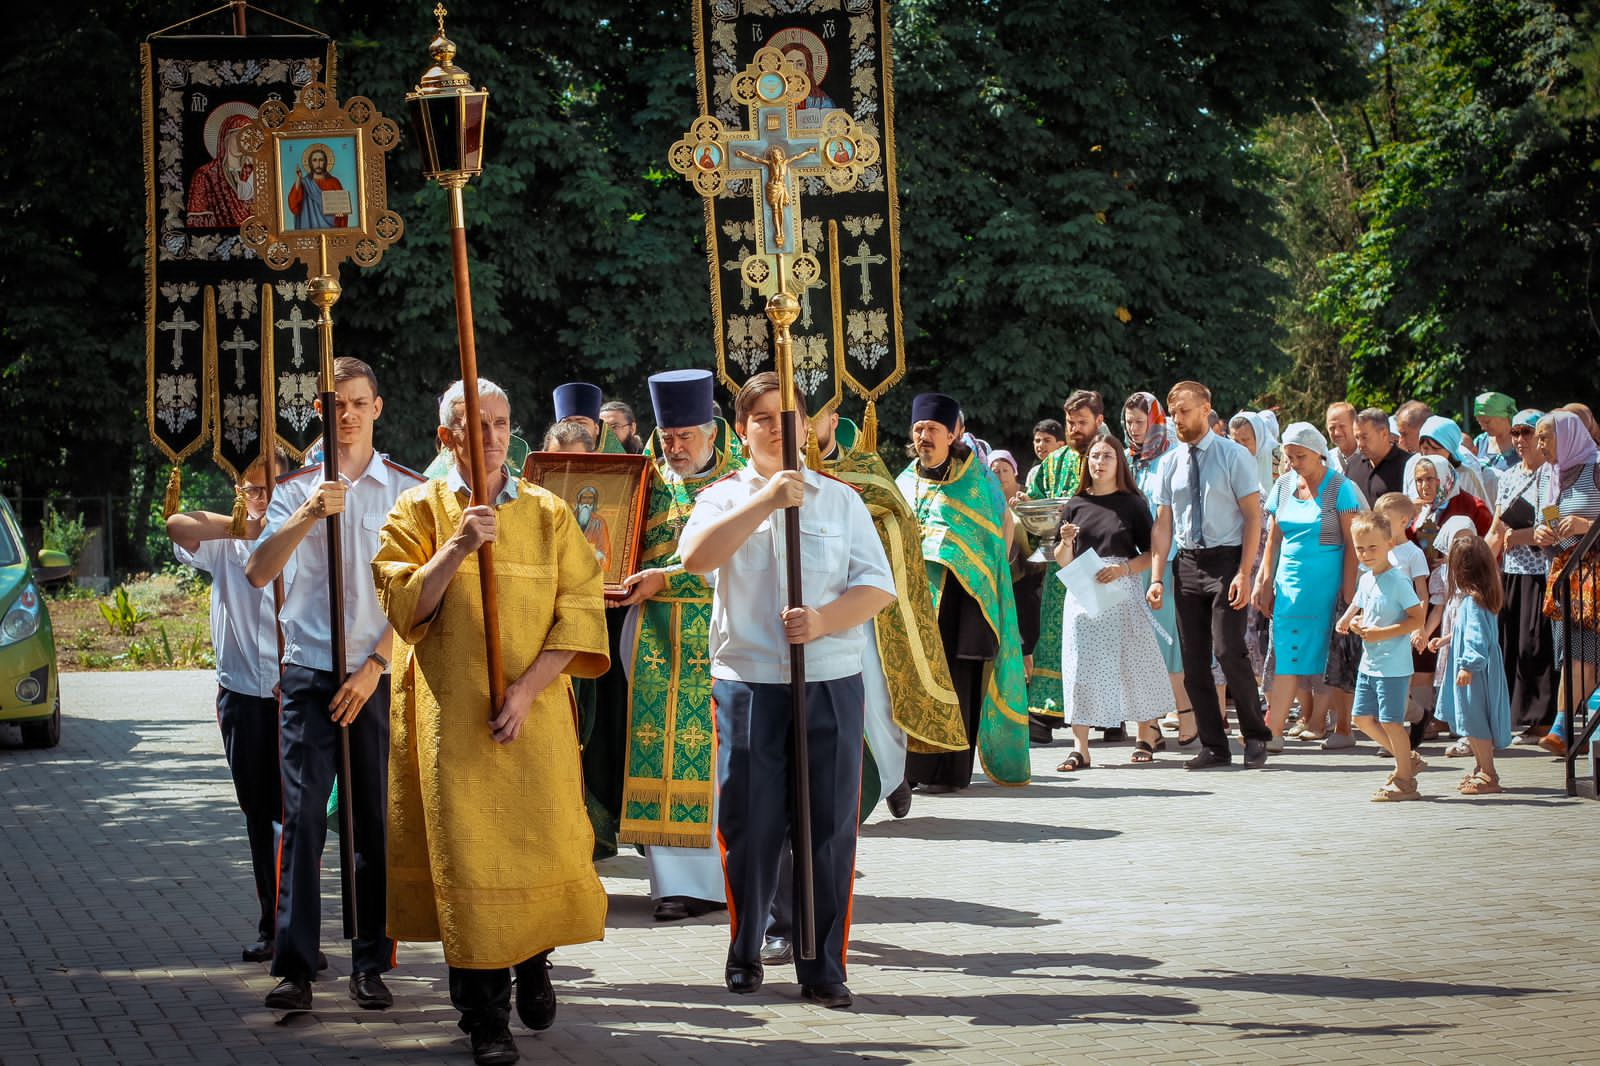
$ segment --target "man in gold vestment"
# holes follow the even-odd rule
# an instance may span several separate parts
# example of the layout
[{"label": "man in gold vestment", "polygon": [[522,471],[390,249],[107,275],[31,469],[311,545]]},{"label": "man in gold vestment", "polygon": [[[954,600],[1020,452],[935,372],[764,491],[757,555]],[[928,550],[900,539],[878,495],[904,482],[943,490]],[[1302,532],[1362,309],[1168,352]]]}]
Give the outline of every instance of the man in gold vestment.
[{"label": "man in gold vestment", "polygon": [[[400,642],[393,673],[389,794],[388,915],[390,934],[411,941],[443,941],[452,999],[479,1063],[514,1063],[519,1055],[508,1026],[514,969],[518,1015],[533,1030],[549,1027],[557,1006],[547,972],[550,949],[602,938],[607,898],[592,865],[593,833],[584,806],[570,676],[599,677],[609,665],[600,571],[569,507],[550,492],[513,476],[504,466],[511,425],[508,400],[498,386],[480,379],[480,410],[492,501],[474,501],[464,475],[468,465],[462,385],[458,382],[441,400],[440,437],[456,457],[450,474],[404,493],[390,514],[373,567],[379,598]],[[495,546],[506,695],[502,707],[490,708],[477,551],[486,542]]]}]

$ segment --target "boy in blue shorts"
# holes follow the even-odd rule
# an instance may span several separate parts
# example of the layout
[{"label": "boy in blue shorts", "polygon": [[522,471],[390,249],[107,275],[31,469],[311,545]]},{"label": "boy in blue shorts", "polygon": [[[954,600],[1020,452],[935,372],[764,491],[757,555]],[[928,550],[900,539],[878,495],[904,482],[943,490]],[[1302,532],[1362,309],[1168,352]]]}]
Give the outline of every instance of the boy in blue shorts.
[{"label": "boy in blue shorts", "polygon": [[1339,634],[1354,633],[1364,641],[1353,706],[1355,725],[1394,755],[1396,768],[1385,785],[1371,797],[1376,803],[1420,799],[1415,774],[1426,765],[1412,752],[1404,715],[1413,668],[1409,635],[1423,625],[1426,610],[1407,575],[1393,566],[1389,558],[1390,534],[1387,520],[1378,512],[1362,512],[1352,520],[1351,533],[1356,557],[1364,568],[1353,602],[1335,626]]}]

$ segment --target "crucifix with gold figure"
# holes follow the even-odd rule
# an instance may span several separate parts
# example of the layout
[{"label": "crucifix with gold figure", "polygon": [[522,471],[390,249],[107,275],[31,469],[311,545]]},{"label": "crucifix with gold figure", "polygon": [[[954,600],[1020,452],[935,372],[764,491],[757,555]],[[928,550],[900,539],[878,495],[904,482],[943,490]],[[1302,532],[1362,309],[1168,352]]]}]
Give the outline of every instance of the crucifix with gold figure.
[{"label": "crucifix with gold figure", "polygon": [[[746,129],[731,132],[714,116],[702,115],[670,149],[669,163],[707,199],[723,194],[730,182],[749,181],[755,204],[755,250],[739,266],[744,282],[767,298],[766,314],[772,326],[773,352],[783,411],[783,452],[785,469],[800,469],[797,401],[791,327],[801,311],[797,295],[822,279],[820,262],[804,249],[801,177],[821,177],[832,190],[851,190],[879,156],[879,145],[843,110],[828,111],[818,128],[800,128],[795,107],[807,99],[812,87],[801,62],[772,47],[764,47],[731,83],[732,97],[747,109]],[[816,939],[807,752],[804,645],[789,645],[795,773],[794,857],[798,900],[798,949],[802,959],[816,958]],[[787,566],[787,600],[791,609],[803,606],[799,523],[786,513],[784,520]]]}]

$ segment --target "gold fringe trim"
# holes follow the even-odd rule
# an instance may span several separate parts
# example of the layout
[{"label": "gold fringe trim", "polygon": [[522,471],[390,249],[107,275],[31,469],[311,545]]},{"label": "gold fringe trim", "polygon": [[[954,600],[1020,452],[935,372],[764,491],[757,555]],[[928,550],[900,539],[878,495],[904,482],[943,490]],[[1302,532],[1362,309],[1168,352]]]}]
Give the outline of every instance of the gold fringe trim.
[{"label": "gold fringe trim", "polygon": [[248,516],[243,488],[237,488],[230,518],[229,533],[230,537],[237,539],[246,537]]},{"label": "gold fringe trim", "polygon": [[874,400],[869,399],[866,404],[862,427],[861,448],[867,452],[876,452],[878,448],[877,439],[878,422],[875,404]]},{"label": "gold fringe trim", "polygon": [[180,510],[182,484],[181,467],[175,463],[172,467],[164,496],[163,513],[163,518],[169,518]]},{"label": "gold fringe trim", "polygon": [[807,426],[805,450],[805,463],[808,468],[815,471],[822,469],[822,458],[814,427],[808,422]]},{"label": "gold fringe trim", "polygon": [[618,830],[618,844],[646,846],[681,847],[686,848],[708,848],[714,835],[711,827],[708,823],[698,834],[680,833],[657,830],[637,830],[624,828]]}]

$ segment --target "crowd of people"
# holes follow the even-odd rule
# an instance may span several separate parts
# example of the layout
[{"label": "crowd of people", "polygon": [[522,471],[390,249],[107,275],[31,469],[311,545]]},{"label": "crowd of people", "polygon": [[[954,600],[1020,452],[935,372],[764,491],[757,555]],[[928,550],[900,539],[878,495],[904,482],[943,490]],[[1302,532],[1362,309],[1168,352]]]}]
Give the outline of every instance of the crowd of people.
[{"label": "crowd of people", "polygon": [[[343,731],[352,757],[340,800],[353,811],[355,924],[349,993],[363,1009],[387,1009],[396,940],[443,942],[451,997],[477,1063],[516,1062],[510,1011],[536,1031],[555,1021],[550,952],[602,935],[607,901],[595,867],[625,846],[645,853],[656,921],[670,922],[727,908],[731,927],[722,975],[730,992],[758,993],[769,967],[792,962],[807,1001],[848,1009],[847,951],[858,826],[881,801],[903,818],[917,795],[961,793],[980,771],[1005,787],[1032,779],[1031,750],[1066,728],[1072,743],[1057,773],[1085,773],[1132,727],[1132,762],[1151,763],[1166,748],[1196,746],[1184,765],[1198,771],[1232,764],[1231,715],[1249,768],[1292,743],[1351,749],[1358,730],[1394,765],[1374,801],[1417,800],[1422,744],[1441,736],[1469,765],[1457,788],[1466,796],[1502,792],[1494,753],[1513,742],[1564,752],[1561,685],[1586,701],[1600,670],[1600,620],[1579,611],[1568,633],[1550,606],[1550,579],[1600,514],[1600,429],[1586,406],[1532,411],[1495,392],[1476,398],[1477,438],[1414,400],[1389,413],[1333,403],[1321,428],[1261,410],[1220,418],[1201,382],[1130,395],[1109,420],[1102,395],[1081,389],[1034,429],[1031,468],[969,433],[958,399],[928,392],[913,400],[907,465],[892,472],[861,429],[834,411],[786,416],[775,375],[754,375],[723,418],[709,370],[667,371],[648,380],[655,429],[643,437],[631,406],[582,381],[558,387],[540,451],[643,454],[644,498],[637,547],[595,536],[596,495],[568,501],[520,476],[526,454],[506,392],[481,379],[476,399],[489,494],[474,496],[462,382],[440,397],[436,462],[416,474],[374,450],[382,399],[372,368],[349,357],[336,362],[338,480],[256,462],[237,486],[249,519],[242,539],[228,515],[187,511],[167,521],[178,559],[212,573],[220,730],[249,837],[258,906],[257,940],[243,950],[279,979],[264,1001],[276,1011],[308,1010],[320,967],[318,878]],[[479,555],[494,551],[504,698],[491,697]],[[339,530],[344,663],[333,662],[328,531]],[[783,469],[784,432],[805,434],[804,470]],[[619,582],[601,579],[613,550],[635,559]],[[791,603],[783,578],[796,554],[805,596]],[[792,727],[803,709],[807,758],[797,766]],[[809,781],[806,811],[789,785]]]}]

